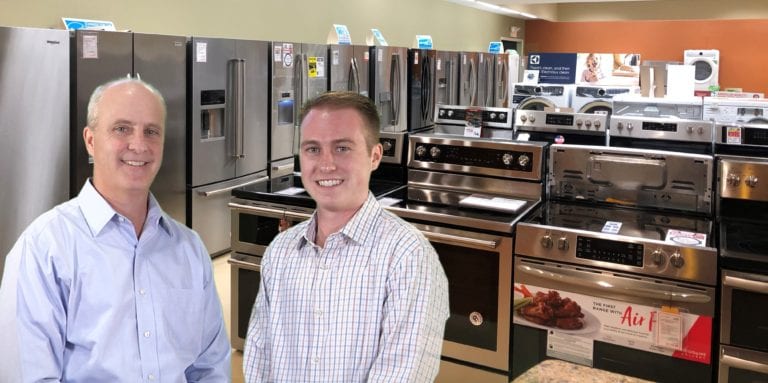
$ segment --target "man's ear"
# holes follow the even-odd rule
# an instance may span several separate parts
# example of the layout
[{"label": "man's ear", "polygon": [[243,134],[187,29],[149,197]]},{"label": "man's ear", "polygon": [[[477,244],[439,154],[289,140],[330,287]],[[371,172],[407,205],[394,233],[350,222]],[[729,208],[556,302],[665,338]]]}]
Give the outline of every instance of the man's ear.
[{"label": "man's ear", "polygon": [[383,155],[383,149],[382,144],[378,143],[372,148],[371,157],[371,171],[373,171],[377,169],[382,159]]},{"label": "man's ear", "polygon": [[90,127],[86,126],[83,130],[83,136],[85,143],[86,148],[88,152],[92,157],[93,155],[93,147],[94,133]]}]

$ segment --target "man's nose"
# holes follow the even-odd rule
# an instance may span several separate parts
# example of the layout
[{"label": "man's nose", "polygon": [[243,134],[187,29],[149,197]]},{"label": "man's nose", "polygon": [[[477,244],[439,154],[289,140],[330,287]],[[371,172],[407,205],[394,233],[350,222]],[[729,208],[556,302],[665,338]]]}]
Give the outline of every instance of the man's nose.
[{"label": "man's nose", "polygon": [[335,170],[335,158],[331,150],[325,150],[321,152],[320,161],[320,169],[323,171],[331,171]]},{"label": "man's nose", "polygon": [[142,152],[146,151],[148,147],[147,142],[147,138],[141,131],[137,131],[129,137],[128,146],[129,150],[137,152]]}]

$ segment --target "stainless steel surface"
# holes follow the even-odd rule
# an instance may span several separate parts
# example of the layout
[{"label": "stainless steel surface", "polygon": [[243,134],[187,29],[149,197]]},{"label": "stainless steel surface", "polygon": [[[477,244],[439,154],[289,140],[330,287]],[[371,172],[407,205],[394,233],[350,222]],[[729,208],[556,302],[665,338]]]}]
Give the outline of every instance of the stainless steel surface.
[{"label": "stainless steel surface", "polygon": [[293,158],[296,136],[297,114],[301,106],[302,91],[300,81],[297,77],[300,72],[295,68],[300,65],[301,47],[300,43],[273,41],[271,45],[270,66],[270,96],[269,160],[271,162]]},{"label": "stainless steel surface", "polygon": [[494,101],[492,106],[506,108],[510,107],[509,92],[509,75],[510,77],[509,69],[509,55],[506,53],[495,54],[494,79],[495,86],[494,91]]},{"label": "stainless steel surface", "polygon": [[359,45],[329,45],[329,62],[330,90],[345,90],[357,92],[368,97],[370,84],[369,77],[370,47]]},{"label": "stainless steel surface", "polygon": [[196,191],[199,195],[204,197],[208,197],[228,192],[235,189],[257,183],[261,182],[265,182],[269,180],[269,177],[263,177],[251,180],[250,180],[235,184],[229,184],[228,186],[219,188],[211,189],[213,185],[200,188]]},{"label": "stainless steel surface", "polygon": [[231,247],[232,251],[242,254],[248,254],[256,256],[264,256],[268,244],[253,243],[240,239],[241,230],[254,230],[254,228],[241,228],[240,223],[242,214],[275,219],[285,219],[288,225],[291,226],[296,223],[309,219],[313,213],[313,209],[305,208],[274,203],[237,198],[232,198],[228,205],[230,212],[232,233],[231,242]]},{"label": "stainless steel surface", "polygon": [[733,298],[734,290],[740,290],[758,294],[768,295],[768,276],[724,269],[721,278],[721,316],[720,323],[720,343],[727,344],[731,344],[731,333],[732,319],[734,315],[733,310]]},{"label": "stainless steel surface", "polygon": [[764,124],[715,124],[715,143],[724,146],[737,149],[746,148],[752,148],[759,149],[764,148],[768,152],[768,125]]},{"label": "stainless steel surface", "polygon": [[729,377],[730,369],[737,369],[765,375],[764,378],[768,379],[768,353],[761,352],[724,345],[720,345],[719,362],[719,368],[718,383],[730,383]]},{"label": "stainless steel surface", "polygon": [[673,117],[682,119],[701,120],[703,105],[702,98],[693,96],[672,98],[674,97],[656,98],[640,97],[638,94],[617,94],[613,99],[613,112],[612,116],[621,116],[626,115],[630,116],[651,117]]},{"label": "stainless steel surface", "polygon": [[233,147],[230,154],[233,158],[238,159],[245,158],[244,136],[245,134],[244,128],[245,88],[245,68],[246,62],[242,59],[233,59],[228,61],[227,66],[227,76],[229,95],[228,108],[226,109],[225,120],[225,125],[230,126],[233,137]]},{"label": "stainless steel surface", "polygon": [[[92,175],[92,161],[86,149],[82,131],[87,124],[87,106],[90,96],[96,87],[108,81],[133,74],[133,53],[132,34],[125,32],[114,32],[78,30],[74,34],[71,76],[73,91],[70,107],[72,137],[70,187],[70,196],[74,198],[78,194],[86,179]],[[94,57],[92,49],[96,49],[96,57]],[[143,70],[144,75],[148,75],[147,70]]]},{"label": "stainless steel surface", "polygon": [[442,51],[437,51],[436,55],[435,84],[435,105],[440,104],[453,105],[458,104],[458,91],[459,79],[458,75],[459,63],[459,56],[458,52]]},{"label": "stainless steel surface", "polygon": [[408,130],[407,113],[407,49],[400,47],[372,47],[371,52],[372,67],[371,76],[371,88],[373,93],[372,97],[379,111],[381,118],[381,130],[389,132],[402,132]]},{"label": "stainless steel surface", "polygon": [[594,146],[552,145],[550,151],[548,178],[548,192],[551,197],[589,200],[645,207],[664,208],[707,214],[712,214],[712,183],[714,160],[713,156],[650,150]]},{"label": "stainless steel surface", "polygon": [[421,130],[434,125],[435,95],[436,71],[436,51],[424,49],[410,49],[408,52],[408,61],[407,65],[408,73],[408,127],[410,131]]},{"label": "stainless steel surface", "polygon": [[[524,222],[520,222],[517,227],[517,238],[526,238],[526,241],[516,241],[515,254],[530,257],[582,265],[606,268],[626,272],[713,285],[717,284],[717,248],[679,245],[660,240],[604,233]],[[628,244],[643,245],[642,262],[640,266],[593,260],[578,256],[579,248],[579,237],[595,238]]]},{"label": "stainless steel surface", "polygon": [[514,112],[512,109],[500,107],[476,107],[460,105],[438,104],[435,111],[435,122],[439,124],[448,125],[456,125],[463,129],[466,125],[466,121],[469,113],[479,113],[483,127],[507,129],[511,129],[513,120]]},{"label": "stainless steel surface", "polygon": [[239,336],[240,331],[248,329],[240,329],[240,309],[246,310],[250,313],[252,307],[241,308],[239,303],[240,299],[240,293],[241,285],[239,269],[261,273],[261,261],[260,257],[254,257],[234,252],[232,253],[228,262],[231,266],[230,271],[230,292],[231,296],[230,315],[230,321],[231,325],[230,334],[230,341],[233,348],[237,350],[244,350],[245,339]]},{"label": "stainless steel surface", "polygon": [[[438,136],[426,134],[411,134],[409,140],[408,167],[416,169],[457,172],[471,174],[523,179],[537,181],[542,179],[543,165],[543,153],[546,143],[493,140],[478,138],[471,138],[447,136]],[[419,160],[418,152],[422,149],[433,148],[439,145],[472,148],[489,151],[500,155],[504,153],[514,155],[516,163],[525,162],[530,171],[519,170],[514,166],[502,167],[503,160],[501,156],[495,158],[495,167],[476,165],[464,165],[457,163],[446,163],[430,160]]]},{"label": "stainless steel surface", "polygon": [[768,159],[764,158],[751,157],[719,156],[718,167],[717,172],[719,192],[719,197],[724,198],[768,202]]},{"label": "stainless steel surface", "polygon": [[768,123],[768,100],[762,98],[758,99],[752,98],[733,98],[703,97],[703,115],[702,119],[714,121],[718,123],[754,123],[763,124]]},{"label": "stainless steel surface", "polygon": [[478,106],[478,76],[479,66],[478,61],[479,57],[477,52],[459,52],[459,89],[458,104],[468,106]]},{"label": "stainless steel surface", "polygon": [[518,131],[541,132],[570,133],[575,133],[601,136],[605,136],[608,124],[608,117],[604,114],[595,114],[564,112],[558,112],[531,110],[518,109],[515,114],[515,129]]},{"label": "stainless steel surface", "polygon": [[494,80],[495,54],[482,52],[478,52],[477,55],[478,62],[477,81],[477,105],[482,106],[491,107],[495,106],[494,99]]},{"label": "stainless steel surface", "polygon": [[406,132],[382,132],[380,134],[380,141],[384,149],[384,153],[382,157],[382,163],[402,164],[404,160],[403,151],[406,144],[408,136]]},{"label": "stainless steel surface", "polygon": [[662,307],[674,302],[674,306],[692,314],[712,317],[715,313],[715,303],[716,291],[715,287],[686,284],[678,281],[671,281],[591,268],[581,267],[553,262],[549,260],[534,260],[515,256],[514,268],[515,282],[521,284],[546,287],[550,289],[627,302],[654,307]]},{"label": "stainless steel surface", "polygon": [[266,177],[266,170],[258,173],[248,176],[199,187],[190,189],[191,207],[192,211],[191,218],[191,227],[200,235],[210,255],[218,255],[228,251],[230,247],[230,236],[231,222],[228,204],[231,197],[229,193],[223,193],[206,196],[203,196],[208,192],[220,189],[234,188],[243,183],[247,184]]},{"label": "stainless steel surface", "polygon": [[[70,40],[68,32],[62,30],[0,27],[0,117],[0,180],[6,189],[0,194],[0,208],[4,214],[0,239],[0,281],[3,274],[6,256],[24,229],[40,214],[67,200],[70,194],[70,126]],[[71,188],[78,191],[84,184],[79,183]],[[79,137],[82,142],[82,124]]]},{"label": "stainless steel surface", "polygon": [[662,118],[635,116],[620,116],[612,115],[610,119],[610,133],[611,137],[625,137],[635,139],[650,139],[693,142],[712,143],[714,136],[714,124],[710,121],[678,119],[679,118]]}]

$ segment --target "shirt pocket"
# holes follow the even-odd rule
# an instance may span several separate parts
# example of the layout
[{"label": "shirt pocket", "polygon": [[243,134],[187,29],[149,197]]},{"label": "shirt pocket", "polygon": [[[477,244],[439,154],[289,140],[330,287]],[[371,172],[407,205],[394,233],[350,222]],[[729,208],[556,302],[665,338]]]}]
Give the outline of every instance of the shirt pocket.
[{"label": "shirt pocket", "polygon": [[205,316],[204,309],[204,289],[163,289],[159,294],[161,326],[166,336],[165,342],[171,351],[183,360],[194,361],[201,352]]}]

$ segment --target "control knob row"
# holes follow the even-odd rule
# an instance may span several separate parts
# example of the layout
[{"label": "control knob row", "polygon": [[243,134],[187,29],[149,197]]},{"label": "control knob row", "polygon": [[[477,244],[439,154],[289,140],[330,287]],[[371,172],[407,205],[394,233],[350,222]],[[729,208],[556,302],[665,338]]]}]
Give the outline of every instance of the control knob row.
[{"label": "control knob row", "polygon": [[[684,266],[685,262],[684,258],[682,256],[678,250],[675,250],[671,256],[669,257],[669,261],[672,266],[676,268],[680,268]],[[653,264],[660,268],[664,266],[665,262],[665,258],[664,254],[661,249],[655,249],[651,255]]]},{"label": "control knob row", "polygon": [[[521,167],[525,167],[530,161],[530,160],[529,156],[525,154],[521,154],[518,158],[517,160],[517,164]],[[509,153],[505,153],[502,157],[502,161],[506,166],[512,165],[512,164],[514,160],[514,156],[513,155]]]},{"label": "control knob row", "polygon": [[600,120],[595,120],[594,123],[590,120],[586,120],[582,121],[581,119],[577,119],[576,122],[577,127],[581,128],[582,125],[589,129],[593,124],[595,128],[595,129],[599,129],[601,127],[601,123]]},{"label": "control knob row", "polygon": [[[729,173],[726,178],[726,181],[729,186],[738,187],[741,181],[741,177],[737,174],[733,173]],[[758,176],[750,175],[745,178],[744,182],[748,187],[755,188],[758,184]]]},{"label": "control knob row", "polygon": [[[540,242],[541,246],[548,249],[553,247],[554,241],[551,235],[548,234],[541,238]],[[569,248],[569,243],[568,238],[564,236],[557,239],[557,248],[562,251],[567,251]]]},{"label": "control knob row", "polygon": [[704,127],[698,126],[700,127],[696,128],[692,126],[688,126],[686,129],[686,131],[690,134],[694,133],[694,131],[700,135],[704,133]]},{"label": "control knob row", "polygon": [[[618,130],[623,130],[625,126],[623,122],[618,122],[617,125],[616,124]],[[626,129],[629,131],[633,130],[633,126],[631,122],[627,122],[626,125]]]},{"label": "control knob row", "polygon": [[532,115],[529,116],[525,114],[521,114],[520,117],[521,122],[525,123],[525,122],[529,120],[531,123],[535,122],[535,117],[536,116]]},{"label": "control knob row", "polygon": [[[416,147],[415,152],[417,157],[424,157],[427,153],[427,149],[424,145],[420,145]],[[429,153],[432,158],[437,158],[440,156],[441,152],[440,148],[436,147],[433,147],[429,149]]]}]

